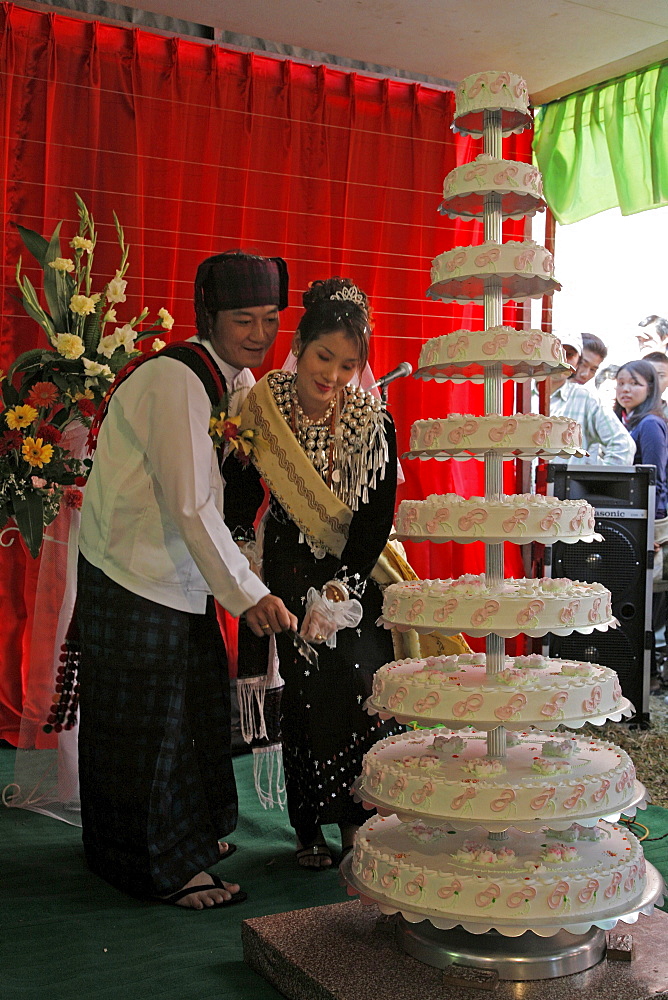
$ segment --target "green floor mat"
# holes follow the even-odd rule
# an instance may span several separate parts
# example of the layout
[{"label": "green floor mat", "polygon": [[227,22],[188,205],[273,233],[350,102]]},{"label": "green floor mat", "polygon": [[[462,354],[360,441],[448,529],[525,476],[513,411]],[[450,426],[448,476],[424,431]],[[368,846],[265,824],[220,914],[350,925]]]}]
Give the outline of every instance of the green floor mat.
[{"label": "green floor mat", "polygon": [[[336,870],[316,874],[299,870],[294,861],[292,835],[284,812],[262,810],[253,790],[251,757],[247,755],[235,759],[241,818],[233,839],[239,850],[215,869],[224,877],[237,879],[248,894],[247,902],[231,909],[197,912],[131,900],[86,871],[78,829],[25,810],[0,808],[0,995],[14,1000],[144,1000],[278,1000],[280,994],[243,964],[239,925],[244,918],[347,900]],[[668,876],[668,839],[657,839],[668,833],[668,810],[652,807],[638,813],[638,820],[649,828],[649,839],[644,843],[647,859]],[[3,749],[0,753],[0,788],[11,781],[15,753]],[[331,827],[332,847],[338,847]]]}]

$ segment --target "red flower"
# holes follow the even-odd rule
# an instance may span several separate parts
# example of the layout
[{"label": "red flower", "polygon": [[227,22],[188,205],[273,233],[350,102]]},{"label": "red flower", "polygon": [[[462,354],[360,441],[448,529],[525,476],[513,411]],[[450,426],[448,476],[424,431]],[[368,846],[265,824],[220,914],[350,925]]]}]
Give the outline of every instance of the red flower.
[{"label": "red flower", "polygon": [[77,398],[76,404],[80,412],[84,416],[91,417],[95,415],[97,407],[94,401],[85,397]]},{"label": "red flower", "polygon": [[13,450],[20,450],[23,443],[23,437],[19,429],[5,431],[0,437],[0,456],[9,454]]},{"label": "red flower", "polygon": [[67,487],[64,489],[62,501],[65,507],[72,509],[80,509],[83,501],[83,495],[81,490],[71,487]]},{"label": "red flower", "polygon": [[225,420],[223,423],[223,435],[225,440],[228,441],[237,438],[239,434],[239,428],[238,424],[231,420]]},{"label": "red flower", "polygon": [[77,476],[74,481],[76,486],[80,487],[85,486],[87,481],[87,477],[83,476]]},{"label": "red flower", "polygon": [[36,437],[41,437],[44,443],[48,443],[54,445],[60,442],[62,435],[58,428],[46,423],[41,423],[37,432]]},{"label": "red flower", "polygon": [[50,407],[58,400],[59,394],[58,388],[53,383],[41,381],[34,384],[29,393],[26,400],[29,404],[37,409]]}]

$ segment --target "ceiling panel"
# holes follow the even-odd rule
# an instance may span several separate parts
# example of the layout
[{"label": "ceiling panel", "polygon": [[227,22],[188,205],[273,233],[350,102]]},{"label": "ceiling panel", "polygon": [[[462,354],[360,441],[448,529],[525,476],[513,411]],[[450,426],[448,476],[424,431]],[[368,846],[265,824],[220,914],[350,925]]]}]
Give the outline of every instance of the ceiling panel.
[{"label": "ceiling panel", "polygon": [[[534,103],[538,104],[668,57],[668,2],[664,0],[515,0],[508,2],[485,0],[192,0],[187,6],[187,18],[217,29],[266,39],[276,42],[456,82],[471,73],[485,69],[509,69],[525,77]],[[183,0],[123,0],[127,5],[174,17],[184,18]]]}]

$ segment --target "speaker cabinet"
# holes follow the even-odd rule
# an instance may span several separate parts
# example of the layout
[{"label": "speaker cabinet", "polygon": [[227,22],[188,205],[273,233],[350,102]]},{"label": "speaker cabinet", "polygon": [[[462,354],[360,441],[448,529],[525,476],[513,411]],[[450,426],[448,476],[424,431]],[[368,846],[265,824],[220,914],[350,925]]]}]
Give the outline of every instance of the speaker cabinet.
[{"label": "speaker cabinet", "polygon": [[596,510],[596,531],[604,538],[602,542],[567,544],[557,542],[545,550],[545,573],[554,577],[564,577],[585,582],[598,582],[611,591],[613,613],[620,623],[618,628],[602,632],[594,631],[588,635],[575,632],[568,636],[548,635],[548,655],[595,662],[610,667],[618,673],[623,693],[635,706],[637,723],[646,724],[649,719],[649,691],[651,652],[653,643],[652,620],[652,584],[655,492],[655,466],[569,466],[554,462],[547,470],[548,494],[561,499],[584,499]]}]

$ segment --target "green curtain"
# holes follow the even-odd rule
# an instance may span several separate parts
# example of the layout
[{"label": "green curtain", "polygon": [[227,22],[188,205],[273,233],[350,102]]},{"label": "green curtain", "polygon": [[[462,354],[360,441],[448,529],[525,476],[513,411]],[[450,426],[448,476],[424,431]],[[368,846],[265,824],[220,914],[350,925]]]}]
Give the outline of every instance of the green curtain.
[{"label": "green curtain", "polygon": [[624,76],[539,107],[535,117],[534,153],[537,164],[543,175],[546,200],[559,223],[568,225],[619,205],[623,216],[668,205],[668,121],[666,115],[668,92],[668,60]]}]

